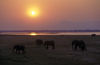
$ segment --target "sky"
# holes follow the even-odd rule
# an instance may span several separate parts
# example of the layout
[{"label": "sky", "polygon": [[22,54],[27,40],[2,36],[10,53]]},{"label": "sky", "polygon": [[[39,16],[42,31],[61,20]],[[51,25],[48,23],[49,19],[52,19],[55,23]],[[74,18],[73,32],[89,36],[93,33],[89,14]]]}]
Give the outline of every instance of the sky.
[{"label": "sky", "polygon": [[[83,29],[81,30],[88,29],[99,29],[100,31],[100,0],[0,0],[0,30],[66,30]],[[36,14],[32,15],[32,11],[36,12],[34,13]]]}]

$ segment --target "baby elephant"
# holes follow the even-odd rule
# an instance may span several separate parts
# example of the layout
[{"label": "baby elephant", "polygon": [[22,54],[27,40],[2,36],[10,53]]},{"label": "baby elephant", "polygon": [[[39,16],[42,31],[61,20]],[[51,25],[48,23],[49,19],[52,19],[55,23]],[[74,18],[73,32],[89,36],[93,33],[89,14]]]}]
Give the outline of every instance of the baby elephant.
[{"label": "baby elephant", "polygon": [[52,46],[52,49],[55,49],[55,43],[52,39],[51,41],[46,41],[45,40],[44,45],[47,50],[49,46]]},{"label": "baby elephant", "polygon": [[16,50],[15,54],[16,53],[18,52],[19,54],[21,49],[22,53],[26,53],[25,48],[25,46],[21,45],[15,45],[13,48],[13,53],[15,48]]}]

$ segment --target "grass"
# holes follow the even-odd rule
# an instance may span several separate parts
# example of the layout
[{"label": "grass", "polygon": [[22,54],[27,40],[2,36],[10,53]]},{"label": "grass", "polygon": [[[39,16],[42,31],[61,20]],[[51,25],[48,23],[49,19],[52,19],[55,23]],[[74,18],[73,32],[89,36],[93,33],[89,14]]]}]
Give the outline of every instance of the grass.
[{"label": "grass", "polygon": [[[85,35],[67,35],[63,36],[57,35],[44,35],[32,36],[28,36],[22,35],[24,36],[18,35],[1,35],[0,38],[0,65],[100,65],[100,38],[99,34],[96,38],[91,38],[91,36]],[[55,50],[52,50],[50,46],[48,50],[47,50],[43,47],[37,47],[35,43],[36,39],[42,39],[43,41],[50,40],[54,40],[56,45],[56,46]],[[71,47],[71,44],[72,40],[76,40],[74,39],[84,40],[86,44],[86,46],[88,50],[86,51],[81,51],[79,48],[78,51],[73,51]],[[18,54],[12,53],[12,49],[15,44],[23,44],[26,48],[26,54]]]}]

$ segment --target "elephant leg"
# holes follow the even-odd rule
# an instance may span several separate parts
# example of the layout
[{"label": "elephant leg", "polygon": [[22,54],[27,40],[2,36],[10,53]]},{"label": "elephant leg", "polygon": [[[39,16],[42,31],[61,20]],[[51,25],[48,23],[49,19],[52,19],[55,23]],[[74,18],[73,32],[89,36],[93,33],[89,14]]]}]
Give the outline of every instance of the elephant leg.
[{"label": "elephant leg", "polygon": [[26,53],[25,49],[24,52]]},{"label": "elephant leg", "polygon": [[41,47],[41,44],[39,42],[38,46]]},{"label": "elephant leg", "polygon": [[87,52],[86,46],[85,49]]},{"label": "elephant leg", "polygon": [[48,48],[48,44],[46,48],[47,50]]},{"label": "elephant leg", "polygon": [[41,47],[41,44],[38,45]]},{"label": "elephant leg", "polygon": [[77,50],[77,46],[76,44],[74,50]]},{"label": "elephant leg", "polygon": [[39,47],[40,45],[38,42],[37,46]]},{"label": "elephant leg", "polygon": [[85,46],[81,46],[82,51],[87,50]]},{"label": "elephant leg", "polygon": [[40,44],[40,48],[42,45],[43,44]]},{"label": "elephant leg", "polygon": [[20,54],[20,50],[18,50],[19,55]]},{"label": "elephant leg", "polygon": [[17,51],[17,48],[15,53],[17,53],[18,49]]},{"label": "elephant leg", "polygon": [[53,44],[52,49],[55,49],[55,46]]},{"label": "elephant leg", "polygon": [[84,50],[84,48],[80,48],[82,49],[83,52]]},{"label": "elephant leg", "polygon": [[24,50],[22,50],[22,53],[24,53]]},{"label": "elephant leg", "polygon": [[42,45],[43,47],[43,42]]},{"label": "elephant leg", "polygon": [[23,48],[23,53],[26,53],[24,49]]}]

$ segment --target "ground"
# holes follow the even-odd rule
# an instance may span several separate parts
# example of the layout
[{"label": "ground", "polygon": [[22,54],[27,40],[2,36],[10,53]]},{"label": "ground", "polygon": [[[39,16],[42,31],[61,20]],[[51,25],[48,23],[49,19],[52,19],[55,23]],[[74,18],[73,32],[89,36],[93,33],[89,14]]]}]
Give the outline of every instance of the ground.
[{"label": "ground", "polygon": [[[96,38],[91,38],[91,36],[87,35],[38,35],[34,36],[22,35],[24,36],[20,35],[0,35],[0,65],[100,65],[100,37],[98,34]],[[50,46],[48,50],[43,47],[45,46],[39,47],[37,47],[35,43],[36,39],[42,39],[43,41],[50,40],[54,40],[55,42],[55,49],[52,50],[52,49]],[[76,39],[79,40],[84,40],[86,44],[87,51],[82,51],[78,48],[77,52],[72,50],[71,42]],[[13,47],[16,44],[23,44],[26,48],[26,53],[22,54],[23,53],[19,54],[12,53]]]}]

